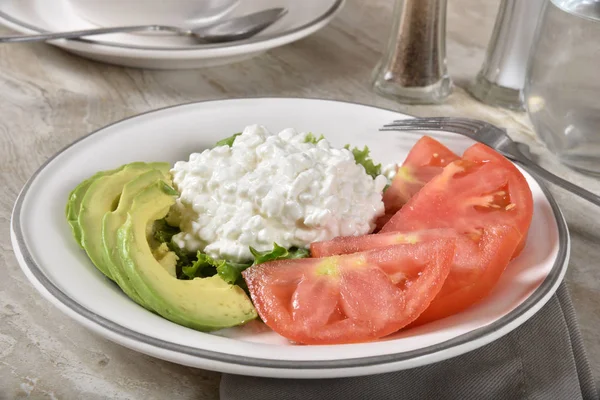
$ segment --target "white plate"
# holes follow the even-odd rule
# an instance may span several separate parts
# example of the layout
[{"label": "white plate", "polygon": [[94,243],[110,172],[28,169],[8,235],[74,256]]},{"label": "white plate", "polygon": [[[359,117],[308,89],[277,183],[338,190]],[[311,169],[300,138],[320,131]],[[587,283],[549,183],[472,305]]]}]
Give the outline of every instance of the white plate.
[{"label": "white plate", "polygon": [[[50,301],[79,322],[108,339],[149,355],[195,367],[232,373],[263,376],[309,378],[365,375],[415,367],[443,360],[472,350],[495,340],[522,324],[543,306],[557,288],[566,270],[569,252],[569,238],[566,224],[555,202],[543,186],[525,172],[534,197],[534,215],[526,248],[520,256],[510,264],[492,294],[476,305],[457,315],[371,343],[321,346],[295,346],[257,322],[211,334],[198,332],[172,323],[136,305],[94,267],[72,237],[63,212],[68,194],[79,182],[100,170],[110,169],[131,161],[187,160],[189,153],[213,146],[215,142],[253,123],[260,123],[275,131],[288,127],[324,134],[335,145],[369,145],[375,160],[385,163],[401,161],[421,134],[378,132],[378,127],[392,120],[408,117],[396,112],[368,106],[327,100],[264,98],[200,102],[163,109],[121,121],[93,133],[72,144],[45,163],[26,184],[17,201],[12,216],[12,242],[20,265],[34,286]],[[455,151],[461,152],[473,142],[457,135],[438,133],[434,135]]]},{"label": "white plate", "polygon": [[[266,30],[251,38],[241,41],[223,44],[195,46],[191,39],[169,35],[152,33],[140,34],[116,34],[90,37],[76,40],[58,40],[49,42],[68,51],[93,60],[133,67],[156,69],[178,69],[195,68],[220,65],[239,61],[253,57],[270,49],[284,45],[308,36],[327,25],[342,7],[344,0],[304,0],[300,2],[293,0],[243,0],[227,18],[273,7],[285,7],[289,12],[280,20]],[[97,27],[74,13],[67,0],[0,0],[0,24],[25,34],[83,29]]]}]

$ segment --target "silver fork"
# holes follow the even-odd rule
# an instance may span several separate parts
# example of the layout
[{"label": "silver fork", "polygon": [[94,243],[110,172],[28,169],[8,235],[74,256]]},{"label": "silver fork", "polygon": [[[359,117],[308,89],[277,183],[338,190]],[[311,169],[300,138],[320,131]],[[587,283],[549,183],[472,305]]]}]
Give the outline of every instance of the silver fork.
[{"label": "silver fork", "polygon": [[530,159],[520,150],[519,145],[527,146],[521,143],[516,143],[506,134],[505,130],[483,121],[465,118],[441,117],[429,117],[401,120],[397,120],[392,123],[383,126],[379,131],[404,131],[425,130],[444,131],[456,133],[465,136],[482,143],[494,149],[508,158],[520,164],[532,173],[565,189],[600,207],[600,197],[570,182],[555,175],[538,165]]}]

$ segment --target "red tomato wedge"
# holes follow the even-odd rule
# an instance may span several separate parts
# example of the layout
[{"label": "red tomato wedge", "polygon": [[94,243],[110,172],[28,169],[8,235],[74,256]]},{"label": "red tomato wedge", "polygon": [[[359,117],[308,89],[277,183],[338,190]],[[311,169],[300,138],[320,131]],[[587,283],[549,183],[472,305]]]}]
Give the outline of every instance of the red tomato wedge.
[{"label": "red tomato wedge", "polygon": [[460,233],[453,229],[434,229],[404,233],[394,232],[383,233],[352,237],[339,237],[326,242],[319,242],[311,244],[311,252],[314,257],[330,256],[336,254],[344,254],[385,247],[400,243],[417,243],[433,240],[437,238],[456,238],[456,248],[451,270],[441,290],[429,306],[411,326],[418,325],[446,317],[464,310],[490,293],[508,264],[513,253],[521,239],[521,235],[511,226],[500,225],[487,227],[478,232],[468,236]]},{"label": "red tomato wedge", "polygon": [[482,299],[490,293],[497,283],[510,261],[517,247],[521,241],[521,236],[514,227],[503,225],[484,228],[480,238],[462,236],[462,240],[457,240],[457,249],[450,273],[441,290],[429,306],[411,326],[420,325],[450,316],[466,309]]},{"label": "red tomato wedge", "polygon": [[[314,242],[310,244],[310,252],[312,257],[326,257],[336,255],[349,254],[354,253],[401,244],[415,244],[420,242],[434,240],[437,238],[461,238],[463,235],[458,234],[456,230],[449,228],[443,229],[432,229],[402,233],[398,232],[393,232],[355,236],[340,236],[328,241]],[[460,246],[457,246],[457,252],[460,252]]]},{"label": "red tomato wedge", "polygon": [[276,261],[257,265],[245,270],[243,274],[255,306],[262,320],[274,331],[294,342],[306,344],[327,344],[350,343],[374,340],[393,333],[417,319],[439,292],[449,272],[455,250],[455,238],[439,238],[414,244],[403,244],[359,253],[321,258],[312,258]]},{"label": "red tomato wedge", "polygon": [[410,151],[402,166],[398,168],[397,172],[390,186],[383,194],[383,200],[385,207],[385,214],[377,222],[377,230],[384,226],[391,217],[412,197],[428,182],[440,173],[446,165],[460,158],[441,143],[428,136],[424,136],[417,141]]},{"label": "red tomato wedge", "polygon": [[455,161],[445,167],[443,171],[422,188],[408,203],[397,212],[381,230],[381,232],[401,232],[437,228],[453,228],[462,233],[470,234],[491,225],[508,225],[514,227],[520,236],[520,242],[512,257],[517,256],[524,247],[533,212],[533,201],[531,191],[523,175],[511,162],[487,146],[477,143],[466,150],[461,160]]},{"label": "red tomato wedge", "polygon": [[[495,202],[509,212],[513,224],[522,235],[521,241],[515,251],[513,258],[517,256],[523,249],[526,243],[527,235],[532,220],[533,212],[533,199],[532,194],[526,179],[513,163],[497,152],[489,147],[479,143],[472,146],[465,151],[462,159],[480,164],[485,163],[496,163],[509,171],[505,187],[506,189],[502,199]],[[490,218],[500,223],[503,219],[496,211],[494,218]]]}]

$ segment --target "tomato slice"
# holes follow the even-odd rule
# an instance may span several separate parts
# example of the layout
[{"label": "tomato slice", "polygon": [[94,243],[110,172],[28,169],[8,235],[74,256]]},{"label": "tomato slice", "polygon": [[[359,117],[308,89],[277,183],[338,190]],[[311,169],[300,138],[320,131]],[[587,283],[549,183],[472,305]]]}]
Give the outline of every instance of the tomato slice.
[{"label": "tomato slice", "polygon": [[385,208],[385,214],[377,220],[377,230],[381,229],[397,211],[427,183],[441,172],[445,166],[454,161],[460,158],[441,143],[428,136],[424,136],[415,143],[401,167],[399,167],[393,180],[390,186],[383,194],[383,200]]},{"label": "tomato slice", "polygon": [[326,257],[336,255],[348,254],[401,244],[413,244],[425,241],[434,240],[438,238],[456,238],[460,236],[456,230],[449,228],[433,229],[401,233],[399,232],[391,232],[358,236],[340,236],[328,241],[314,242],[310,244],[310,252],[312,257]]},{"label": "tomato slice", "polygon": [[314,256],[319,257],[337,254],[343,254],[390,246],[399,243],[416,243],[433,240],[437,238],[456,238],[456,249],[450,272],[441,290],[428,307],[411,326],[419,325],[449,316],[462,311],[483,298],[490,293],[508,264],[513,253],[521,239],[521,235],[512,226],[500,225],[486,227],[478,232],[474,232],[469,235],[461,234],[453,229],[434,229],[402,233],[398,232],[393,232],[374,234],[355,237],[339,237],[326,242],[319,242],[311,244],[311,252]]},{"label": "tomato slice", "polygon": [[491,225],[508,225],[514,227],[521,237],[520,242],[513,254],[515,258],[524,247],[533,212],[533,200],[531,191],[524,177],[512,163],[487,146],[477,143],[465,151],[463,159],[452,162],[443,169],[442,173],[436,176],[387,222],[380,232],[407,231],[440,228],[453,228],[462,233],[470,234]]},{"label": "tomato slice", "polygon": [[[477,163],[492,163],[508,171],[506,185],[506,193],[500,202],[496,202],[507,211],[510,216],[511,222],[521,234],[522,238],[513,255],[513,258],[520,254],[526,243],[527,235],[532,220],[533,212],[533,199],[532,194],[526,179],[514,164],[500,154],[489,147],[480,143],[477,143],[466,150],[463,155],[463,159],[469,161]],[[501,223],[504,218],[501,213],[495,212],[493,220]]]},{"label": "tomato slice", "polygon": [[374,340],[393,333],[417,319],[439,292],[449,272],[455,249],[455,238],[439,238],[414,244],[401,244],[374,250],[339,256],[276,261],[257,265],[245,270],[243,274],[255,306],[262,320],[274,331],[294,342],[306,344],[325,344],[350,343]]},{"label": "tomato slice", "polygon": [[450,316],[466,309],[482,299],[492,291],[509,263],[522,238],[519,232],[513,226],[501,225],[484,228],[481,237],[461,235],[463,239],[457,239],[457,249],[450,273],[441,290],[428,307],[411,326],[419,325]]}]

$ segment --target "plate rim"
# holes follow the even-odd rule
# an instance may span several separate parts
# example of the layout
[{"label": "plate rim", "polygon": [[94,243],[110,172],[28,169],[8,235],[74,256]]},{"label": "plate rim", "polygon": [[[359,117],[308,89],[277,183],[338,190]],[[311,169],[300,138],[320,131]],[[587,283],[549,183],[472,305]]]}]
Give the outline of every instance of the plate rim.
[{"label": "plate rim", "polygon": [[[207,50],[227,50],[231,52],[239,51],[243,53],[245,52],[260,51],[260,49],[250,49],[243,51],[244,48],[254,45],[261,46],[267,48],[273,47],[271,43],[280,41],[290,37],[294,37],[302,32],[310,30],[332,19],[342,8],[347,0],[334,0],[333,4],[326,11],[307,23],[293,29],[278,33],[261,36],[256,36],[239,41],[228,43],[205,44],[200,47],[189,46],[175,47],[174,48],[136,45],[121,44],[99,40],[89,39],[58,39],[47,43],[73,50],[83,50],[77,45],[89,46],[101,50],[104,48],[109,51],[130,50],[144,53],[157,51],[166,53],[171,52],[203,52]],[[49,32],[38,27],[27,22],[20,20],[0,9],[0,24],[6,26],[5,22],[36,33],[46,33]]]},{"label": "plate rim", "polygon": [[[58,308],[70,316],[66,309],[76,314],[83,320],[75,320],[89,328],[88,324],[101,328],[126,339],[163,351],[168,351],[187,356],[234,365],[264,369],[303,370],[332,370],[375,366],[403,362],[424,357],[430,357],[444,352],[451,353],[437,361],[463,354],[497,339],[515,329],[537,313],[550,298],[562,281],[568,266],[570,250],[570,240],[567,223],[556,201],[543,181],[525,168],[539,185],[550,205],[557,225],[559,247],[552,269],[537,289],[522,303],[506,315],[487,325],[440,343],[406,352],[395,353],[335,360],[283,360],[242,356],[187,346],[152,337],[125,327],[99,315],[79,304],[50,281],[33,259],[26,244],[20,220],[23,204],[29,190],[39,174],[60,155],[76,144],[113,126],[136,118],[174,108],[190,106],[207,103],[266,100],[285,100],[327,102],[346,104],[393,112],[401,115],[412,116],[392,109],[362,103],[330,99],[299,97],[245,97],[229,99],[192,101],[151,110],[130,116],[101,127],[81,137],[67,145],[50,157],[35,171],[22,188],[15,202],[11,216],[11,242],[18,262],[30,282],[32,276],[48,293],[41,292],[35,282],[31,282],[36,289]],[[469,349],[461,351],[470,344],[479,344]],[[491,336],[492,340],[485,341]]]}]

